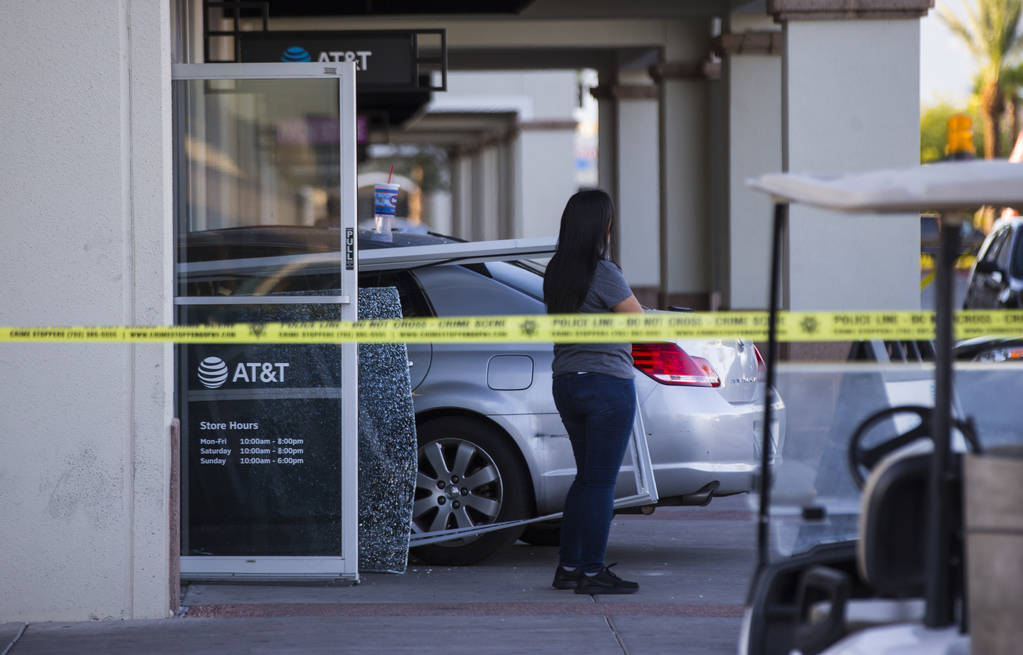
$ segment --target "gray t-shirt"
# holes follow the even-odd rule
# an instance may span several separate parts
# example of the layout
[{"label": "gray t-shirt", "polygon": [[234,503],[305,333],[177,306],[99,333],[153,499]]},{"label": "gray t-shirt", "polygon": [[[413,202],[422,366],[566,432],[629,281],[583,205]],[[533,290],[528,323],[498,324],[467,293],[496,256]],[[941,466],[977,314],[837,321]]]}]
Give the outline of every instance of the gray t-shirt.
[{"label": "gray t-shirt", "polygon": [[[620,378],[630,379],[634,377],[633,360],[631,353],[631,343],[581,343],[577,344],[554,344],[553,375],[583,372],[600,373]],[[632,293],[622,273],[615,264],[607,260],[600,260],[595,270],[593,280],[580,309],[579,313],[606,313],[612,311],[613,307],[629,297]]]}]

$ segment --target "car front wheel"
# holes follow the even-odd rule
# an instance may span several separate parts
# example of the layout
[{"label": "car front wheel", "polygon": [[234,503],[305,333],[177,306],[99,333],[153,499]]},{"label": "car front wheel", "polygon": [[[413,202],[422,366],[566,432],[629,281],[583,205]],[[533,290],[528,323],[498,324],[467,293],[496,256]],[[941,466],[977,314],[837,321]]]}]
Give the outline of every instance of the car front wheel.
[{"label": "car front wheel", "polygon": [[[447,529],[472,527],[525,518],[530,506],[528,476],[516,450],[508,438],[495,428],[481,421],[462,417],[445,417],[424,422],[418,429],[418,470],[412,522],[413,533],[435,532]],[[515,541],[523,530],[519,526],[474,536],[419,547],[412,550],[414,556],[426,563],[446,565],[462,565],[476,563]]]}]

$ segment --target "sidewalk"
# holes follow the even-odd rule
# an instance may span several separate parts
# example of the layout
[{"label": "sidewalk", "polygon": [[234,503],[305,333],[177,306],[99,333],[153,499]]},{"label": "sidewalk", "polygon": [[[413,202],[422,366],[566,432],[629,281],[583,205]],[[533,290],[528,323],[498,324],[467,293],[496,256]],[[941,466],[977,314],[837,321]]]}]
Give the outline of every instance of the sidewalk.
[{"label": "sidewalk", "polygon": [[587,596],[550,588],[557,550],[518,544],[483,564],[471,567],[428,567],[412,563],[406,575],[364,574],[358,586],[228,585],[191,585],[183,590],[183,617],[165,620],[30,624],[6,654],[2,651],[18,636],[23,624],[0,624],[0,655],[33,655],[56,653],[402,653],[458,655],[474,653],[556,653],[560,655],[657,655],[661,653],[719,654],[736,652],[746,585],[753,566],[753,529],[741,501],[726,499],[705,508],[665,508],[648,517],[622,516],[615,518],[609,549],[609,561],[621,560],[618,574],[641,583],[640,593],[629,596]]}]

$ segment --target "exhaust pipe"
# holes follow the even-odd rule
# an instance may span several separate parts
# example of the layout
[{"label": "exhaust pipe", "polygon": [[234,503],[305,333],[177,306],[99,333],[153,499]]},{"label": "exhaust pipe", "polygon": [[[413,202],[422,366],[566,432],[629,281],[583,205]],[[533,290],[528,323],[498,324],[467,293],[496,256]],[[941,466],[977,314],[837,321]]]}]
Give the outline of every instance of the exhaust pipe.
[{"label": "exhaust pipe", "polygon": [[715,480],[705,485],[695,492],[690,494],[659,499],[659,506],[705,506],[709,504],[721,483]]}]

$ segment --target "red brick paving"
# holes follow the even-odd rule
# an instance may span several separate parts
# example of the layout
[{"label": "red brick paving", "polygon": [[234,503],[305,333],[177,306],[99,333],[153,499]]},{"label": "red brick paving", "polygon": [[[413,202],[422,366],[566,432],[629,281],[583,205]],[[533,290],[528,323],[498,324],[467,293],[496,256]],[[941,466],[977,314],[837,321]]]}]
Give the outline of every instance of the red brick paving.
[{"label": "red brick paving", "polygon": [[309,616],[314,617],[367,616],[517,616],[540,615],[591,615],[618,616],[631,615],[699,617],[742,617],[743,607],[739,605],[624,602],[571,602],[397,603],[301,603],[279,604],[225,604],[190,606],[185,614],[186,618],[255,618]]}]

